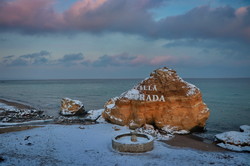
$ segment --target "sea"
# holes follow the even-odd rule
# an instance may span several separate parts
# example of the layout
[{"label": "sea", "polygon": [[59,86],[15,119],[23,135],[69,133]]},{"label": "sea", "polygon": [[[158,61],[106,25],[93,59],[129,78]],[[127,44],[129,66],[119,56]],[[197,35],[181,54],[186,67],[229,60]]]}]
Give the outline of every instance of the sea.
[{"label": "sea", "polygon": [[[47,115],[58,116],[60,108],[60,102],[62,98],[67,97],[82,101],[86,110],[90,110],[101,109],[105,103],[107,101],[111,98],[115,97],[128,90],[141,81],[143,79],[76,79],[72,80],[22,80],[0,81],[0,98],[25,104],[30,105],[38,109],[44,110]],[[190,78],[184,80],[197,86],[202,91],[203,100],[209,108],[211,113],[206,126],[206,132],[198,134],[203,137],[212,139],[215,134],[227,131],[238,131],[240,125],[250,125],[250,78],[242,78],[204,79]]]}]

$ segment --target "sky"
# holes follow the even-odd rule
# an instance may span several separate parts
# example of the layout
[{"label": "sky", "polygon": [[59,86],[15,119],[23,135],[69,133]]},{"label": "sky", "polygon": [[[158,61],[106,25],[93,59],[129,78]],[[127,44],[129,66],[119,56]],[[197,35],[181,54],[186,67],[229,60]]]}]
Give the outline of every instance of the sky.
[{"label": "sky", "polygon": [[0,0],[0,80],[47,79],[80,79],[103,78],[145,78],[155,69],[166,66],[177,71],[180,76],[186,78],[233,78],[250,77],[250,0],[244,0],[118,0]]}]

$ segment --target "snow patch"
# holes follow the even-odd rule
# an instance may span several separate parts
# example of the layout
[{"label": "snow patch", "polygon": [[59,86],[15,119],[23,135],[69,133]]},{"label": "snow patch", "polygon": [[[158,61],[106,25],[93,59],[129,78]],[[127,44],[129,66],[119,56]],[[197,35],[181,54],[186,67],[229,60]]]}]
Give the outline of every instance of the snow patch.
[{"label": "snow patch", "polygon": [[88,111],[88,115],[84,118],[86,119],[89,119],[94,121],[98,119],[102,114],[104,110],[105,109],[101,109],[97,110],[92,110]]},{"label": "snow patch", "polygon": [[[64,99],[74,103],[75,104],[80,106],[81,108],[83,106],[82,102],[78,100],[74,100],[67,97],[64,97],[66,98],[62,98]],[[71,106],[70,104],[69,106]]]},{"label": "snow patch", "polygon": [[115,104],[110,104],[106,106],[106,108],[111,109],[115,107]]},{"label": "snow patch", "polygon": [[143,137],[138,137],[137,135],[137,141],[135,142],[131,141],[131,136],[122,136],[124,137],[120,137],[120,138],[116,140],[120,143],[131,144],[146,143],[149,141],[148,139]]},{"label": "snow patch", "polygon": [[239,146],[241,145],[238,146],[229,144],[219,143],[220,144],[216,144],[220,147],[234,151],[238,151],[239,152],[244,151],[248,152],[246,151],[250,152],[250,146]]},{"label": "snow patch", "polygon": [[250,145],[250,133],[248,132],[242,132],[232,131],[228,131],[230,132],[226,132],[219,134],[217,134],[215,135],[216,139],[223,141],[225,143],[233,144],[238,145]]},{"label": "snow patch", "polygon": [[240,130],[244,132],[250,132],[250,126],[246,125],[242,125],[241,127],[240,125]]},{"label": "snow patch", "polygon": [[191,96],[196,94],[196,90],[198,90],[198,88],[194,85],[187,82],[186,81],[187,85],[188,89],[189,89],[187,93],[187,96]]},{"label": "snow patch", "polygon": [[62,115],[74,115],[76,113],[74,112],[69,111],[66,109],[62,109],[61,112]]},{"label": "snow patch", "polygon": [[182,88],[188,88],[188,91],[186,95],[189,96],[195,95],[197,90],[198,92],[199,90],[199,88],[198,88],[194,85],[183,80],[181,77],[177,76],[177,79],[181,82],[185,83],[186,86],[182,86]]},{"label": "snow patch", "polygon": [[207,108],[204,109],[200,112],[203,114],[209,112],[209,109]]},{"label": "snow patch", "polygon": [[140,94],[140,93],[136,88],[135,90],[134,88],[122,94],[119,98],[126,98],[132,100],[139,100]]},{"label": "snow patch", "polygon": [[163,127],[162,130],[170,134],[188,134],[189,132],[190,131],[184,130],[178,130],[178,127],[167,125]]},{"label": "snow patch", "polygon": [[157,140],[168,140],[172,138],[173,137],[175,136],[171,134],[162,134],[158,131],[160,130],[154,129],[153,125],[151,128],[151,125],[147,125],[146,123],[146,127],[137,128],[135,131],[139,133],[146,134],[148,134],[152,136]]}]

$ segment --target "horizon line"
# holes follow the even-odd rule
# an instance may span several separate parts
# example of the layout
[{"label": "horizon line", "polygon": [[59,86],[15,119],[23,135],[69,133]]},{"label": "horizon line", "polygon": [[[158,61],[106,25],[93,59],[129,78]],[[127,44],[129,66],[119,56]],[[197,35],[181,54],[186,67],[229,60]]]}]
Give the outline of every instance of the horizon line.
[{"label": "horizon line", "polygon": [[[52,80],[50,81],[57,80],[127,80],[132,79],[130,80],[137,79],[146,79],[144,78],[55,78],[49,79],[51,78],[47,79],[45,78],[43,79],[0,79],[0,81],[48,81]],[[183,79],[250,79],[250,77],[183,77]]]}]

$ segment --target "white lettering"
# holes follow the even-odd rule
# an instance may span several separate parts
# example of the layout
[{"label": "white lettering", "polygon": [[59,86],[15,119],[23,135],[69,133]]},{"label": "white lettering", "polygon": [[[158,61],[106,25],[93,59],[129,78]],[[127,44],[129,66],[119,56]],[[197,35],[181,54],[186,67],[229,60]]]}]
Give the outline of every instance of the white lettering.
[{"label": "white lettering", "polygon": [[162,94],[159,101],[161,101],[165,102],[165,99],[163,95]]},{"label": "white lettering", "polygon": [[145,100],[145,95],[144,94],[140,94],[139,97],[140,100],[143,101]]},{"label": "white lettering", "polygon": [[[140,95],[136,97],[139,98],[140,101],[154,101],[165,102],[165,99],[163,95],[160,96],[160,97],[157,95],[152,95],[138,94]],[[139,87],[140,91],[158,91],[157,88],[157,87],[158,86],[154,85],[149,86],[143,85]]]},{"label": "white lettering", "polygon": [[144,90],[143,89],[141,85],[139,88],[140,88],[140,91]]},{"label": "white lettering", "polygon": [[157,91],[156,85],[154,85],[153,90],[153,91]]},{"label": "white lettering", "polygon": [[151,86],[148,86],[148,91],[151,91]]},{"label": "white lettering", "polygon": [[157,89],[156,85],[148,86],[144,86],[146,85],[142,86],[139,87],[140,91],[157,91]]},{"label": "white lettering", "polygon": [[158,95],[154,95],[152,96],[153,100],[154,101],[158,101],[159,99]]},{"label": "white lettering", "polygon": [[147,95],[146,101],[151,101],[151,99],[150,95]]}]

